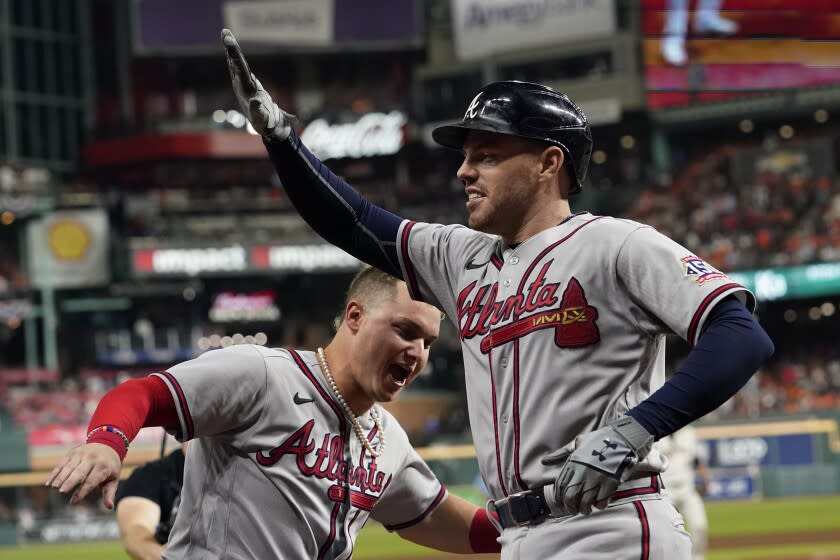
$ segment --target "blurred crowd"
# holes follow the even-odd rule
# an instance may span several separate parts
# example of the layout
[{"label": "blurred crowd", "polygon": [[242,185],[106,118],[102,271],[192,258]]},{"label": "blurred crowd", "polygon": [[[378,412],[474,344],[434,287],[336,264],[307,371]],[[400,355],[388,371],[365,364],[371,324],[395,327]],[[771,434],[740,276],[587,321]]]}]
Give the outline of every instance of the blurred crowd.
[{"label": "blurred crowd", "polygon": [[[759,166],[736,182],[730,169],[731,161],[739,156],[739,151],[756,150],[751,146],[746,148],[723,147],[693,162],[680,180],[643,189],[636,203],[628,212],[628,217],[653,226],[703,257],[716,267],[727,271],[767,267],[792,266],[840,259],[840,180],[835,176],[817,173],[804,161],[786,162],[789,152],[769,150]],[[783,161],[774,166],[774,159]]]}]

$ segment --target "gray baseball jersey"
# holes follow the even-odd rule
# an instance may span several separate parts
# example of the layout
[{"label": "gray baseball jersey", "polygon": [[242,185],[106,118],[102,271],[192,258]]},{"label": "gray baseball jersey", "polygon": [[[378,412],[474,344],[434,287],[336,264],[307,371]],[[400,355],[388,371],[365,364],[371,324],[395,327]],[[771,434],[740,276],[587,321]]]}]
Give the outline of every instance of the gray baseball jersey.
[{"label": "gray baseball jersey", "polygon": [[[291,558],[306,559],[343,559],[351,557],[355,536],[370,516],[392,530],[405,528],[422,520],[447,498],[446,490],[412,448],[403,429],[387,411],[377,408],[388,445],[379,459],[370,458],[359,441],[350,422],[325,383],[314,353],[243,345],[211,351],[156,375],[166,383],[176,404],[180,422],[179,440],[192,440],[186,462],[181,504],[164,558],[241,559]],[[373,443],[379,438],[372,420],[366,415],[358,419]]]},{"label": "gray baseball jersey", "polygon": [[[673,332],[694,344],[710,309],[722,298],[735,293],[751,308],[755,299],[747,290],[675,242],[647,226],[632,221],[580,213],[510,249],[499,238],[456,225],[440,225],[403,221],[399,233],[401,267],[412,296],[440,307],[456,323],[462,343],[471,426],[482,476],[494,499],[552,481],[557,474],[540,464],[541,458],[583,434],[603,426],[627,412],[661,386],[665,378],[665,335]],[[645,467],[655,472],[661,471],[662,463],[651,459]]]}]

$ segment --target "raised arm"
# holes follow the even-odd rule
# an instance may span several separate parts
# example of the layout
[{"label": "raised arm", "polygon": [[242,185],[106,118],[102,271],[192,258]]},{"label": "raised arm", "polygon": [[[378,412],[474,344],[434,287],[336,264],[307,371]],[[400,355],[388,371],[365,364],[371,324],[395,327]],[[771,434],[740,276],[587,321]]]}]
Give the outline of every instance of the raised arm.
[{"label": "raised arm", "polygon": [[113,510],[115,495],[123,460],[130,444],[142,427],[159,426],[174,428],[178,426],[178,417],[174,401],[164,382],[154,376],[126,381],[107,393],[99,403],[88,427],[88,435],[86,443],[71,450],[52,471],[45,484],[57,489],[62,493],[74,492],[69,503],[77,504],[96,488],[101,488],[104,506]]},{"label": "raised arm", "polygon": [[399,278],[402,277],[396,252],[397,234],[403,219],[363,199],[356,190],[333,173],[304,146],[291,127],[293,116],[280,109],[250,70],[239,45],[231,32],[225,28],[222,33],[233,89],[242,110],[258,133],[262,135],[271,159],[289,197],[303,219],[326,240],[365,262]]}]

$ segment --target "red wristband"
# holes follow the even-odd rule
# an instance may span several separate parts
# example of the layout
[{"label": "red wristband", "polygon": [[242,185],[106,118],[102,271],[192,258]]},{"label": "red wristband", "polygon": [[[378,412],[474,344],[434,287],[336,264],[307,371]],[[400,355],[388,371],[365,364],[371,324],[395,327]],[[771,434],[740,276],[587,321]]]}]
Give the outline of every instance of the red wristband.
[{"label": "red wristband", "polygon": [[485,509],[478,509],[475,514],[472,520],[469,534],[470,544],[473,551],[477,553],[494,553],[501,552],[501,546],[498,541],[499,533],[495,526],[491,522],[488,514]]},{"label": "red wristband", "polygon": [[90,435],[87,439],[87,443],[98,443],[106,445],[115,450],[119,456],[121,463],[124,459],[128,451],[124,438],[115,433],[101,430]]}]

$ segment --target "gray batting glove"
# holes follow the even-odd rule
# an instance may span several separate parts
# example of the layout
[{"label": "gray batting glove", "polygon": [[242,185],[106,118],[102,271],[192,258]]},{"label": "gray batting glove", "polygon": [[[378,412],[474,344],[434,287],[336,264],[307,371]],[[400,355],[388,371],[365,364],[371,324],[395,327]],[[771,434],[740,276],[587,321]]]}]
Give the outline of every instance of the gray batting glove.
[{"label": "gray batting glove", "polygon": [[582,513],[589,516],[593,507],[604,509],[620,484],[628,479],[634,468],[649,452],[654,438],[631,416],[624,416],[611,424],[576,439],[571,454],[569,444],[542,459],[542,464],[548,466],[564,465],[554,483],[554,503],[568,514]]},{"label": "gray batting glove", "polygon": [[295,118],[278,107],[256,77],[251,72],[243,54],[240,46],[231,31],[227,29],[222,29],[221,36],[226,52],[226,57],[234,92],[243,114],[247,116],[251,124],[258,133],[269,140],[282,141],[287,139],[291,132],[291,120]]}]

